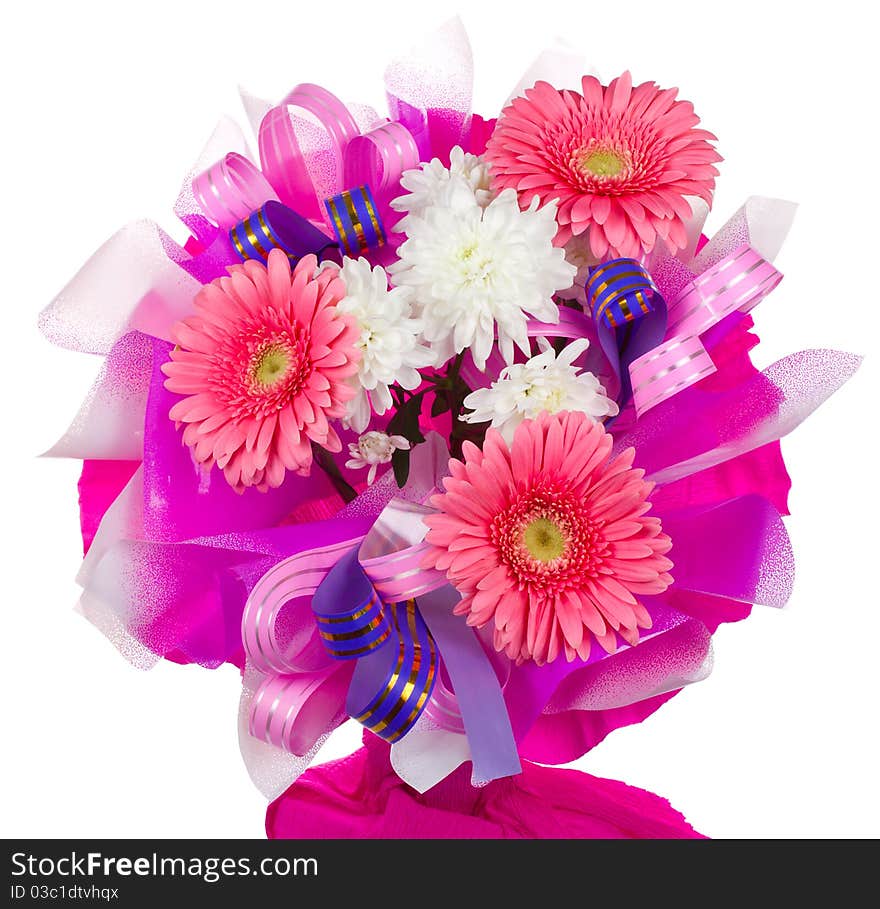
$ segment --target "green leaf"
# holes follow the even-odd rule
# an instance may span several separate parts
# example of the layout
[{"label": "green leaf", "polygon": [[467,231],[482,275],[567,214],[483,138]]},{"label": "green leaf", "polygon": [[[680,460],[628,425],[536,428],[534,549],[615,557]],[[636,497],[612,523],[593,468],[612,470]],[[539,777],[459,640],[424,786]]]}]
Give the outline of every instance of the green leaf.
[{"label": "green leaf", "polygon": [[436,394],[431,409],[431,416],[436,417],[450,410],[450,406],[448,398],[446,394]]},{"label": "green leaf", "polygon": [[398,449],[393,452],[392,459],[392,466],[394,474],[398,487],[402,488],[405,484],[408,478],[410,470],[410,450],[404,450]]},{"label": "green leaf", "polygon": [[412,443],[417,444],[425,440],[419,426],[419,417],[421,409],[422,395],[420,394],[412,397],[397,409],[397,411],[389,422],[387,429],[389,435],[401,435]]}]

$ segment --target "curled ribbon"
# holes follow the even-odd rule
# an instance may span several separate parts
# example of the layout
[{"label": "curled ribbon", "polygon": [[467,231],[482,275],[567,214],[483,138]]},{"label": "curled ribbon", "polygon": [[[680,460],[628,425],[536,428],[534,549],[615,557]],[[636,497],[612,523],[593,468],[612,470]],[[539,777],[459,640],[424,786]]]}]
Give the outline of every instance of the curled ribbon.
[{"label": "curled ribbon", "polygon": [[633,322],[654,311],[654,298],[660,298],[659,291],[648,273],[638,261],[630,258],[618,258],[600,265],[592,270],[585,287],[587,299],[593,319],[597,322],[602,321],[610,330]]},{"label": "curled ribbon", "polygon": [[[453,688],[441,687],[441,701],[429,712],[433,719],[448,715],[453,731],[464,727],[472,751],[475,778],[490,780],[520,772],[519,760],[498,677],[473,629],[451,612],[459,597],[442,572],[421,567],[427,547],[423,540],[426,529],[421,519],[431,509],[396,498],[384,509],[367,535],[295,554],[272,567],[254,586],[243,613],[242,636],[249,663],[266,676],[257,690],[250,709],[250,734],[300,755],[313,739],[311,709],[347,682],[346,713],[391,743],[403,737],[431,704],[442,661]],[[305,609],[315,614],[311,626],[301,621]],[[287,628],[311,628],[290,638]],[[299,620],[288,621],[292,609]],[[344,668],[355,665],[349,677]]]},{"label": "curled ribbon", "polygon": [[658,344],[666,332],[667,316],[666,305],[649,274],[641,263],[633,259],[623,258],[608,261],[592,270],[586,285],[586,292],[590,311],[600,345],[618,382],[617,402],[622,406],[629,398],[631,391],[629,367],[631,363]]},{"label": "curled ribbon", "polygon": [[313,605],[323,643],[333,658],[358,660],[347,698],[347,713],[386,741],[394,742],[407,733],[424,710],[433,689],[437,672],[437,652],[434,640],[427,628],[414,598],[387,606],[360,565],[357,552],[353,550],[338,561],[318,588],[313,599]]},{"label": "curled ribbon", "polygon": [[386,241],[385,230],[375,201],[367,185],[363,185],[353,190],[344,192],[325,200],[325,207],[330,218],[339,243],[350,256],[362,255],[371,249],[383,246]]},{"label": "curled ribbon", "polygon": [[230,241],[242,261],[254,258],[266,263],[270,249],[278,248],[285,252],[291,261],[295,262],[309,253],[316,253],[319,257],[327,248],[335,245],[332,240],[306,220],[279,202],[269,201],[232,227],[229,232]]}]

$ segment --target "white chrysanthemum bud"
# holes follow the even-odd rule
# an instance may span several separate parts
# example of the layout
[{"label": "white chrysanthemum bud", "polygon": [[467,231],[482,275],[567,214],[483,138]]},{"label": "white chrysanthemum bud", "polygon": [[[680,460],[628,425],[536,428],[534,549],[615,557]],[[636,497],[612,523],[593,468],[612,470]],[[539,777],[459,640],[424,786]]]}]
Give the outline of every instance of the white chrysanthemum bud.
[{"label": "white chrysanthemum bud", "polygon": [[349,443],[349,451],[350,459],[346,462],[345,466],[352,469],[359,469],[369,467],[367,482],[372,485],[379,465],[389,463],[395,450],[407,450],[411,447],[409,441],[400,435],[391,435],[378,431],[371,431],[361,435],[356,443]]},{"label": "white chrysanthemum bud", "polygon": [[506,367],[490,387],[472,392],[464,400],[463,404],[474,412],[460,418],[469,423],[490,422],[493,428],[497,428],[509,445],[512,441],[515,429],[526,419],[535,419],[542,412],[553,414],[563,411],[582,412],[594,420],[618,414],[618,405],[606,395],[604,388],[593,373],[581,371],[572,364],[588,348],[589,340],[581,339],[571,342],[557,356],[546,338],[538,338],[538,344],[542,352],[522,364],[516,364]]},{"label": "white chrysanthemum bud", "polygon": [[449,182],[457,182],[467,189],[480,207],[485,208],[495,196],[492,191],[488,166],[482,158],[462,150],[460,146],[455,146],[450,152],[450,167],[446,167],[436,158],[404,172],[401,179],[401,185],[408,193],[391,201],[392,209],[408,213],[393,229],[398,232],[407,232],[411,219],[423,216],[426,210],[437,204]]}]

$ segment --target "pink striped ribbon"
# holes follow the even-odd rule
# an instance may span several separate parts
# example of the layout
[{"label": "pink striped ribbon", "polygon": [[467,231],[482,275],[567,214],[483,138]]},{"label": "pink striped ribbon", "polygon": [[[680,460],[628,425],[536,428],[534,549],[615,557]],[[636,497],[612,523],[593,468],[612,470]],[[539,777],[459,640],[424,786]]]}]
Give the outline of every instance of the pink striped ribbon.
[{"label": "pink striped ribbon", "polygon": [[206,216],[221,229],[227,229],[244,219],[267,201],[278,200],[277,195],[265,177],[248,159],[237,153],[230,153],[194,178],[192,185],[194,197]]},{"label": "pink striped ribbon", "polygon": [[[323,733],[327,732],[328,720],[326,706],[328,702],[343,704],[350,674],[335,665],[323,671],[290,675],[269,676],[259,686],[251,703],[249,719],[249,733],[254,737],[296,755],[305,755]],[[330,720],[331,729],[345,717],[340,705]]]}]

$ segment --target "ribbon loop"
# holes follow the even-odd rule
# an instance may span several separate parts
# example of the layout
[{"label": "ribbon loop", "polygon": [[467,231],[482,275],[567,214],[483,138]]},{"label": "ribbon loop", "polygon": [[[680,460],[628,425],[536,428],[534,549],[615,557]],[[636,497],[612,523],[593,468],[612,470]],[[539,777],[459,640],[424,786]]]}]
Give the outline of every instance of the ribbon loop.
[{"label": "ribbon loop", "polygon": [[359,678],[373,675],[372,669],[362,660],[355,671],[347,702],[348,712],[360,723],[387,741],[392,743],[403,737],[413,726],[426,707],[436,681],[438,662],[437,647],[413,599],[402,603],[394,604],[390,609],[397,645],[386,648],[387,660],[384,670],[384,683],[367,704],[359,703]]},{"label": "ribbon loop", "polygon": [[[340,184],[343,176],[343,153],[351,139],[359,134],[359,129],[347,107],[332,93],[317,85],[303,84],[293,89],[279,105],[268,112],[261,123],[258,139],[259,153],[264,173],[282,201],[306,218],[323,219],[320,202],[323,195],[315,185],[322,182],[328,187]],[[303,141],[291,118],[297,109],[306,114],[302,129],[307,131]],[[324,173],[319,180],[312,172],[320,159]]]},{"label": "ribbon loop", "polygon": [[353,138],[346,147],[344,157],[344,184],[348,186],[372,185],[378,198],[383,202],[398,192],[401,177],[404,171],[418,166],[420,157],[414,138],[407,128],[398,122],[390,121],[377,127],[364,135]]},{"label": "ribbon loop", "polygon": [[377,592],[373,590],[363,604],[357,604],[354,610],[340,613],[321,614],[313,600],[313,607],[322,643],[334,659],[344,660],[357,658],[383,645],[391,635],[392,627],[385,606]]},{"label": "ribbon loop", "polygon": [[256,738],[294,754],[300,755],[307,754],[327,728],[326,705],[333,700],[338,706],[331,725],[336,725],[342,718],[346,678],[334,668],[314,673],[298,673],[294,675],[280,675],[267,677],[257,688],[250,709],[248,732]]},{"label": "ribbon loop", "polygon": [[239,153],[229,153],[193,179],[192,190],[196,201],[206,216],[221,229],[228,229],[265,203],[278,198],[271,185],[253,163]]},{"label": "ribbon loop", "polygon": [[637,415],[641,415],[654,406],[717,371],[714,362],[698,336],[673,337],[630,365],[630,373],[633,389],[633,400]]},{"label": "ribbon loop", "polygon": [[[296,554],[278,563],[266,572],[254,587],[246,603],[242,619],[242,640],[249,662],[258,670],[266,674],[281,674],[313,670],[315,661],[312,644],[317,635],[313,622],[288,622],[292,626],[308,629],[308,633],[295,635],[287,640],[284,635],[283,611],[288,610],[307,610],[311,614],[311,598],[339,557],[359,544],[361,539],[357,538]],[[327,664],[323,648],[318,645],[318,653]]]},{"label": "ribbon loop", "polygon": [[747,313],[778,285],[783,276],[775,267],[748,245],[742,245],[691,282],[676,299],[669,312],[669,332],[678,335],[699,335],[735,311]]}]

